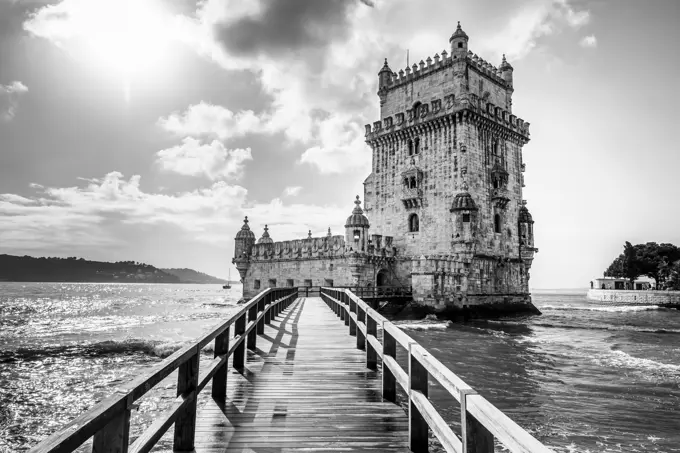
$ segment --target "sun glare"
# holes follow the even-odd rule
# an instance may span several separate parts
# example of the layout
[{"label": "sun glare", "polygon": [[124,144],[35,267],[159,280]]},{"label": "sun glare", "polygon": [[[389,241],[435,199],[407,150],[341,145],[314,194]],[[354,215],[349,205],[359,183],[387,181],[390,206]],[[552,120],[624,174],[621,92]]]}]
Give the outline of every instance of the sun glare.
[{"label": "sun glare", "polygon": [[160,75],[173,41],[173,15],[166,11],[159,0],[87,0],[75,2],[76,6],[69,11],[69,37],[76,41],[75,45],[90,64],[112,73],[122,81],[126,97],[129,97],[130,85],[132,80],[140,76]]}]

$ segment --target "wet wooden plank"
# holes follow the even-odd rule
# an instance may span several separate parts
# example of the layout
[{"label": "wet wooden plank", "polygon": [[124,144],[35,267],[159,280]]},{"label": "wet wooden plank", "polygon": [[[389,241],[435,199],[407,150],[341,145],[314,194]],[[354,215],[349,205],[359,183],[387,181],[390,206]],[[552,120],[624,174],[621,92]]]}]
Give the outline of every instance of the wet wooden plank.
[{"label": "wet wooden plank", "polygon": [[381,398],[382,379],[377,370],[367,369],[365,352],[356,349],[356,338],[349,335],[348,328],[319,297],[309,297],[300,299],[265,325],[263,334],[257,338],[257,349],[248,351],[244,369],[240,371],[230,367],[226,403],[209,398],[199,408],[196,424],[195,453],[230,452],[322,452],[327,451],[408,452],[408,418],[403,409]]}]

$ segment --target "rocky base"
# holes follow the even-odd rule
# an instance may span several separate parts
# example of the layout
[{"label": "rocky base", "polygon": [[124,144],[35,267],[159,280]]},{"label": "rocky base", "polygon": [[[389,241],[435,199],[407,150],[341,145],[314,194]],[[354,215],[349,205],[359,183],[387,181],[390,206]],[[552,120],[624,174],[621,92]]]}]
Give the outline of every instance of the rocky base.
[{"label": "rocky base", "polygon": [[468,295],[456,300],[412,302],[408,304],[399,306],[388,304],[379,311],[384,314],[395,316],[401,319],[419,319],[433,313],[440,319],[445,319],[455,321],[465,321],[473,319],[489,319],[512,316],[540,315],[541,311],[532,304],[530,294],[522,294],[518,295]]}]

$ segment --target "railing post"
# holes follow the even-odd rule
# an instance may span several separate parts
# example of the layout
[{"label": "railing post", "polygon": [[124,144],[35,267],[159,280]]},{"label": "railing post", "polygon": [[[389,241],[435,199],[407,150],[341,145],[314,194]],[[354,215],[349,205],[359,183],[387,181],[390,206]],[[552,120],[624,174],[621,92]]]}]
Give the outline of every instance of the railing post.
[{"label": "railing post", "polygon": [[264,324],[268,325],[271,323],[273,304],[276,302],[277,298],[275,297],[271,297],[267,302],[264,309],[265,310],[264,319]]},{"label": "railing post", "polygon": [[[260,300],[257,304],[256,316],[258,316],[260,312],[264,312],[266,304],[268,304],[273,294],[274,290],[272,290],[264,296]],[[265,324],[264,316],[257,322],[255,330],[257,334],[264,334],[264,322]]]},{"label": "railing post", "polygon": [[[257,333],[257,326],[254,326],[249,332],[247,336],[247,348],[253,351],[256,349]],[[257,319],[258,310],[258,306],[259,302],[249,308],[248,313],[248,323],[253,322]]]},{"label": "railing post", "polygon": [[[396,377],[389,367],[383,362],[382,372],[382,393],[383,399],[392,402],[396,402]],[[382,324],[383,338],[383,357],[389,356],[396,360],[396,339],[385,330],[384,320]]]},{"label": "railing post", "polygon": [[[245,340],[242,340],[236,348],[233,354],[233,367],[236,369],[243,369],[245,362]],[[244,334],[246,325],[246,313],[244,313],[235,321],[235,335],[241,336]]]},{"label": "railing post", "polygon": [[428,373],[426,369],[411,353],[411,348],[414,343],[409,343],[408,351],[409,356],[409,438],[410,450],[415,453],[428,453],[428,424],[416,407],[411,396],[412,392],[420,390],[426,398],[428,395]]},{"label": "railing post", "polygon": [[[219,368],[212,379],[212,395],[215,400],[224,402],[226,398],[228,368],[227,370],[227,361],[225,361],[224,365]],[[214,357],[218,357],[220,355],[228,353],[229,348],[230,326],[227,329],[215,338],[214,351]]]},{"label": "railing post", "polygon": [[347,309],[349,306],[349,302],[350,298],[348,293],[346,292],[349,290],[345,290],[346,291],[343,293],[342,304],[343,302],[342,311],[344,315],[345,326],[349,326],[350,322],[350,318],[349,313]]},{"label": "railing post", "polygon": [[94,434],[92,448],[92,453],[127,453],[129,444],[129,434],[131,407],[133,402],[131,394],[128,398],[126,408],[119,415],[115,417],[102,429]]},{"label": "railing post", "polygon": [[468,397],[477,395],[476,391],[472,389],[461,389],[460,394],[461,418],[461,432],[462,436],[463,453],[494,453],[494,437],[483,425],[467,412]]},{"label": "railing post", "polygon": [[357,328],[356,321],[352,318],[351,314],[354,313],[356,314],[357,309],[356,311],[357,306],[355,301],[351,297],[349,300],[349,312],[350,312],[348,317],[349,319],[349,332],[350,336],[356,336],[357,334]]},{"label": "railing post", "polygon": [[377,369],[377,353],[371,342],[367,340],[371,335],[377,338],[377,324],[374,318],[367,313],[366,320],[366,360],[367,368],[375,370]]},{"label": "railing post", "polygon": [[[195,395],[193,400],[188,404],[183,412],[178,416],[175,423],[173,451],[194,451],[196,417],[197,399]],[[200,353],[197,349],[192,357],[178,368],[177,396],[196,390],[198,382],[199,372],[199,357]]]},{"label": "railing post", "polygon": [[365,323],[365,319],[366,315],[365,310],[356,303],[357,315],[357,320],[356,337],[357,335],[356,345],[357,349],[361,350],[365,350],[365,346],[366,340],[364,334],[361,329],[359,325],[361,322]]}]

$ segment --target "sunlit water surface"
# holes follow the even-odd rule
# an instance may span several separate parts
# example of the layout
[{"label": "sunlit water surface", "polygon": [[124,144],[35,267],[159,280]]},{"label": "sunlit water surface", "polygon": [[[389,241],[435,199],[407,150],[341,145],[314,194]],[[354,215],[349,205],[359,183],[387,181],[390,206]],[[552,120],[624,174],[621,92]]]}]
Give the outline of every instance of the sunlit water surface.
[{"label": "sunlit water surface", "polygon": [[[585,300],[585,291],[535,291],[534,300],[543,316],[461,324],[429,320],[396,322],[444,363],[508,415],[557,452],[680,452],[680,311],[643,307],[599,307]],[[240,284],[228,291],[214,285],[7,283],[0,283],[0,452],[24,451],[152,365],[158,362],[234,311],[241,292]],[[173,402],[175,381],[170,377],[144,397],[132,415],[132,437],[140,434],[154,416]],[[430,396],[445,418],[455,425],[460,415],[456,404],[439,386],[431,385]]]}]

